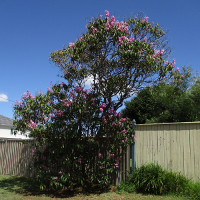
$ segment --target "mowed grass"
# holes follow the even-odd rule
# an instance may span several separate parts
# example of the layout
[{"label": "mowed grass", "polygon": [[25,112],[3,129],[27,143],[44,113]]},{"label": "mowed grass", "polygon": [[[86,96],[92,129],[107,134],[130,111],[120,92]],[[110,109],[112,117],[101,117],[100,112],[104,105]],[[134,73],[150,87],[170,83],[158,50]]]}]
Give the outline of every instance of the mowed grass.
[{"label": "mowed grass", "polygon": [[5,175],[0,175],[0,200],[55,200],[59,199],[68,200],[93,200],[91,199],[98,200],[137,200],[142,199],[149,200],[147,199],[156,200],[177,200],[181,199],[186,200],[187,198],[178,197],[172,196],[161,196],[145,195],[133,193],[129,193],[114,191],[110,191],[103,193],[97,194],[99,193],[82,194],[84,193],[64,194],[66,195],[60,194],[61,195],[57,194],[58,195],[47,193],[41,192],[37,183],[34,179]]}]

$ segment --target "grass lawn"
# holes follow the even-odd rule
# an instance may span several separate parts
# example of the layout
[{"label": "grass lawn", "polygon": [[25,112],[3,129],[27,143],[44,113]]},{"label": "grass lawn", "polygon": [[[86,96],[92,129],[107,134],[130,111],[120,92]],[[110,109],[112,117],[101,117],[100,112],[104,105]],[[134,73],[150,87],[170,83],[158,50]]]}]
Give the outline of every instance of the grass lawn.
[{"label": "grass lawn", "polygon": [[112,191],[103,193],[101,194],[81,194],[77,193],[77,194],[61,196],[57,196],[50,194],[40,192],[37,183],[33,180],[29,178],[17,177],[16,176],[0,175],[0,200],[47,200],[51,199],[52,200],[57,199],[70,200],[74,199],[75,200],[93,200],[91,199],[98,200],[135,200],[143,199],[148,200],[148,199],[155,200],[177,200],[181,199],[186,200],[186,198],[177,197],[169,196],[160,196],[146,195],[131,193],[120,193]]}]

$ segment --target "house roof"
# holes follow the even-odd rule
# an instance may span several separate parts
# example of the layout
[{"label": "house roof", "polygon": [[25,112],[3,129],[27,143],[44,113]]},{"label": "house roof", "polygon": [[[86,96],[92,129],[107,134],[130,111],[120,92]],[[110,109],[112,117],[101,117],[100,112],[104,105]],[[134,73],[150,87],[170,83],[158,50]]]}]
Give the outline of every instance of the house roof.
[{"label": "house roof", "polygon": [[0,125],[5,125],[6,126],[13,127],[13,119],[11,119],[2,115],[0,115]]}]

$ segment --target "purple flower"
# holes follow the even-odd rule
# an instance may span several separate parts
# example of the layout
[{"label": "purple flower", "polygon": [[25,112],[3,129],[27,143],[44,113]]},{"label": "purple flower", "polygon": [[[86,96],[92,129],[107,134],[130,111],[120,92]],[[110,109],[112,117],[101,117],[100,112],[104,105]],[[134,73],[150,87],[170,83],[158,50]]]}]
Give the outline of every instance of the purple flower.
[{"label": "purple flower", "polygon": [[104,115],[102,118],[102,119],[104,123],[107,123],[107,121]]},{"label": "purple flower", "polygon": [[152,48],[154,46],[153,42],[151,42],[149,43]]},{"label": "purple flower", "polygon": [[147,37],[144,37],[142,41],[145,42],[147,42]]},{"label": "purple flower", "polygon": [[129,42],[133,42],[134,40],[134,38],[132,36],[129,40]]},{"label": "purple flower", "polygon": [[42,157],[42,160],[45,161],[46,159],[46,157]]},{"label": "purple flower", "polygon": [[120,157],[118,157],[115,159],[118,164],[120,160]]},{"label": "purple flower", "polygon": [[114,160],[115,154],[110,154],[110,158],[113,158]]},{"label": "purple flower", "polygon": [[49,114],[50,119],[51,118],[54,118],[54,115],[53,114]]},{"label": "purple flower", "polygon": [[81,164],[82,160],[81,157],[80,159],[79,157],[77,161]]},{"label": "purple flower", "polygon": [[37,127],[37,124],[35,123],[31,120],[30,119],[30,124],[27,126],[31,129],[33,129]]},{"label": "purple flower", "polygon": [[126,118],[122,118],[121,117],[120,122],[128,120]]},{"label": "purple flower", "polygon": [[107,23],[106,21],[105,28],[106,31],[110,29],[110,25],[108,21]]},{"label": "purple flower", "polygon": [[48,170],[48,168],[44,165],[42,165],[42,167],[44,170]]},{"label": "purple flower", "polygon": [[70,42],[69,45],[70,49],[71,48],[75,47],[75,44]]},{"label": "purple flower", "polygon": [[83,91],[83,88],[78,86],[75,88],[76,93],[77,92],[78,93]]},{"label": "purple flower", "polygon": [[169,60],[165,61],[165,65],[166,65],[170,62],[168,61]]},{"label": "purple flower", "polygon": [[71,101],[65,102],[63,100],[63,106],[66,107],[70,107],[71,105]]},{"label": "purple flower", "polygon": [[47,122],[49,118],[47,117],[44,118],[45,122]]},{"label": "purple flower", "polygon": [[55,116],[60,117],[63,115],[63,112],[60,110],[55,109],[54,112],[55,112]]},{"label": "purple flower", "polygon": [[79,43],[80,42],[85,39],[83,37],[82,35],[79,39]]},{"label": "purple flower", "polygon": [[119,168],[119,164],[117,163],[115,163],[114,166],[115,168]]},{"label": "purple flower", "polygon": [[161,50],[160,51],[160,55],[162,55],[163,54],[165,50],[163,49]]},{"label": "purple flower", "polygon": [[91,28],[94,35],[97,31],[97,28],[96,28],[92,26]]},{"label": "purple flower", "polygon": [[112,126],[115,126],[116,124],[116,122],[114,122],[113,121]]},{"label": "purple flower", "polygon": [[120,132],[124,133],[127,133],[127,130],[125,129]]},{"label": "purple flower", "polygon": [[149,18],[150,17],[145,16],[143,22],[147,23]]},{"label": "purple flower", "polygon": [[109,11],[107,10],[105,10],[105,14],[108,19],[109,17]]},{"label": "purple flower", "polygon": [[117,112],[115,110],[113,113],[114,116],[117,116]]}]

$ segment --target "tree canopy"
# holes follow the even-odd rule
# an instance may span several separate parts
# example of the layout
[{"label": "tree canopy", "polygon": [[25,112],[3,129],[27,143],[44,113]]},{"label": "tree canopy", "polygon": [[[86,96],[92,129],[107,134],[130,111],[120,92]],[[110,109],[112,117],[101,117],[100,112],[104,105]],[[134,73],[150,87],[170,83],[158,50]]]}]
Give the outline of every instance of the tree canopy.
[{"label": "tree canopy", "polygon": [[136,17],[120,21],[116,20],[114,16],[110,16],[109,12],[105,11],[106,17],[93,18],[87,26],[87,31],[79,37],[77,41],[60,50],[56,51],[51,54],[52,61],[60,68],[67,83],[67,84],[74,85],[83,86],[88,77],[93,79],[91,90],[100,94],[104,102],[108,102],[113,104],[115,110],[117,110],[122,104],[124,100],[140,89],[152,84],[157,83],[168,76],[173,76],[178,81],[182,81],[183,78],[179,72],[179,68],[175,69],[175,59],[171,62],[167,61],[165,51],[167,48],[163,40],[165,33],[158,24],[153,24],[148,21],[150,17]]},{"label": "tree canopy", "polygon": [[137,123],[141,124],[146,123],[152,123],[173,122],[177,122],[200,121],[200,105],[199,96],[200,88],[199,79],[197,76],[191,83],[192,75],[189,70],[185,70],[185,79],[178,87],[173,84],[173,82],[167,83],[166,82],[156,86],[148,87],[138,93],[137,96],[133,98],[130,102],[125,102],[125,108],[122,112],[123,116],[129,117],[131,119],[135,119]]}]

